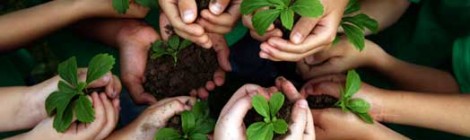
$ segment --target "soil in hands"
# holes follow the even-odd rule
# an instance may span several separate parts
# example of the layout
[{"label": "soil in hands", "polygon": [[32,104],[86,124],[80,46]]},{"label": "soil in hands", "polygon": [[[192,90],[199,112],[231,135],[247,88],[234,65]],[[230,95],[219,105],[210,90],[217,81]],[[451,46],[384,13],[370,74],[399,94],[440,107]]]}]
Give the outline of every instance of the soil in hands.
[{"label": "soil in hands", "polygon": [[[280,117],[278,118],[283,119],[289,124],[292,122],[291,117],[291,113],[294,103],[291,102],[286,100],[285,102],[277,114],[277,117]],[[261,122],[265,121],[263,120],[264,118],[255,111],[254,108],[247,112],[247,114],[244,119],[244,123],[247,128],[253,123],[257,122]],[[285,135],[280,135],[275,133],[274,138],[274,140],[280,140],[282,139],[290,133],[290,130],[288,130]]]}]

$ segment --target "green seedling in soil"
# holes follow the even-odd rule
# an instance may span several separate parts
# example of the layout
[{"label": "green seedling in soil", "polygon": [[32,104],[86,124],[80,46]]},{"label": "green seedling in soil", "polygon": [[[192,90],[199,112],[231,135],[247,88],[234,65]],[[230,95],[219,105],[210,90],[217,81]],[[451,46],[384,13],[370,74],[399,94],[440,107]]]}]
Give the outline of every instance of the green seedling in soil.
[{"label": "green seedling in soil", "polygon": [[356,98],[351,97],[359,90],[361,85],[361,81],[360,76],[354,71],[356,70],[349,70],[347,74],[346,84],[344,90],[341,90],[340,97],[338,101],[335,105],[341,108],[345,112],[349,111],[354,113],[364,121],[369,124],[373,124],[373,120],[371,116],[368,113],[370,109],[370,104],[366,101],[364,99]]},{"label": "green seedling in soil", "polygon": [[158,130],[155,137],[156,140],[206,140],[208,139],[207,135],[212,132],[215,126],[215,121],[210,116],[209,110],[207,102],[197,101],[191,110],[182,112],[181,117],[181,125],[182,131],[177,129],[168,127],[164,128]]},{"label": "green seedling in soil", "polygon": [[184,49],[185,48],[189,47],[192,43],[191,41],[185,39],[181,41],[180,37],[179,37],[176,35],[172,35],[167,42],[163,42],[162,40],[159,40],[152,44],[152,50],[151,59],[156,59],[161,57],[165,55],[169,55],[173,57],[174,63],[176,64],[178,60],[177,56],[178,52]]},{"label": "green seedling in soil", "polygon": [[276,92],[278,93],[273,94],[270,100],[268,102],[263,96],[259,95],[255,95],[252,99],[252,105],[257,113],[264,117],[264,121],[252,123],[246,130],[248,140],[270,140],[274,138],[274,133],[281,134],[285,134],[288,129],[288,125],[286,121],[277,116],[278,113],[282,106],[283,106],[285,97],[281,92]]},{"label": "green seedling in soil", "polygon": [[[356,49],[362,51],[365,45],[364,41],[365,39],[365,33],[366,29],[367,29],[374,33],[378,32],[378,22],[367,15],[362,13],[357,12],[360,10],[360,5],[358,1],[356,0],[350,0],[343,15],[345,15],[342,19],[340,25],[343,30],[344,30],[344,33],[347,37],[348,41],[354,45]],[[339,38],[337,37],[334,42],[340,41],[339,40]]]},{"label": "green seedling in soil", "polygon": [[75,116],[79,122],[84,123],[89,123],[93,122],[95,118],[94,113],[94,109],[92,108],[92,104],[90,100],[87,96],[87,88],[86,88],[89,84],[105,75],[105,74],[111,70],[115,62],[115,58],[108,54],[99,54],[92,58],[89,64],[87,72],[86,81],[82,82],[78,80],[77,69],[77,62],[75,57],[70,58],[63,62],[58,65],[58,73],[62,80],[58,82],[58,90],[50,94],[47,98],[45,103],[45,107],[47,112],[49,116],[55,115],[53,123],[53,127],[59,132],[64,132],[68,129],[72,122],[72,118]]},{"label": "green seedling in soil", "polygon": [[[258,34],[263,35],[265,34],[269,26],[279,17],[282,24],[286,29],[291,30],[294,24],[294,15],[297,14],[303,17],[310,17],[315,18],[320,16],[324,13],[324,8],[320,1],[321,0],[293,0],[295,1],[287,0],[243,0],[240,10],[242,14],[246,15],[254,13],[252,20],[253,26]],[[266,9],[261,9],[266,7]]]}]

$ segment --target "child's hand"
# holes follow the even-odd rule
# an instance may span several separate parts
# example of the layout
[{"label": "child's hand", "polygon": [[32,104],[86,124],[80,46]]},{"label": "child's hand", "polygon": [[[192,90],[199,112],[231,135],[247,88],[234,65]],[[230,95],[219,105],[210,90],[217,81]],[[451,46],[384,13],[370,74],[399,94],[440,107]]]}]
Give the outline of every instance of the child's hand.
[{"label": "child's hand", "polygon": [[95,112],[95,121],[89,124],[74,123],[70,126],[66,132],[62,133],[58,133],[53,127],[53,118],[49,118],[44,120],[35,127],[34,129],[27,133],[19,136],[25,139],[43,139],[52,140],[57,139],[80,140],[99,140],[103,139],[109,135],[114,129],[117,123],[119,115],[119,100],[117,99],[111,100],[103,93],[99,95],[96,92],[91,94],[93,105]]},{"label": "child's hand", "polygon": [[76,2],[77,2],[80,7],[83,8],[80,10],[84,12],[86,17],[104,17],[135,18],[144,18],[147,14],[149,10],[149,9],[136,3],[134,0],[131,0],[129,4],[129,8],[125,14],[119,14],[113,7],[113,0],[72,0]]},{"label": "child's hand", "polygon": [[116,131],[108,137],[108,139],[119,140],[119,139],[126,140],[153,140],[158,129],[165,127],[169,119],[182,112],[186,110],[190,110],[192,106],[196,102],[195,98],[184,96],[180,96],[182,97],[177,97],[169,98],[159,101],[155,104],[149,107],[135,120],[130,124],[120,130]]},{"label": "child's hand", "polygon": [[201,18],[196,22],[199,24],[204,27],[204,29],[208,32],[216,33],[221,34],[225,34],[231,31],[233,27],[240,17],[241,16],[240,12],[240,8],[241,0],[214,0],[214,2],[211,1],[209,5],[209,9],[205,9],[201,11]]},{"label": "child's hand", "polygon": [[341,73],[351,69],[368,66],[373,67],[377,65],[385,65],[386,59],[389,58],[388,56],[379,46],[372,42],[367,40],[365,42],[365,48],[361,52],[357,49],[343,36],[338,44],[334,46],[312,55],[308,56],[303,60],[297,63],[298,70],[304,79],[309,79],[320,76],[324,75]]},{"label": "child's hand", "polygon": [[205,48],[211,48],[213,44],[212,43],[207,33],[201,25],[194,23],[197,17],[197,11],[196,2],[193,0],[179,0],[181,1],[173,0],[159,0],[159,3],[162,10],[160,17],[160,27],[164,28],[160,28],[164,33],[165,27],[169,22],[173,28],[175,33],[183,38],[187,39]]}]

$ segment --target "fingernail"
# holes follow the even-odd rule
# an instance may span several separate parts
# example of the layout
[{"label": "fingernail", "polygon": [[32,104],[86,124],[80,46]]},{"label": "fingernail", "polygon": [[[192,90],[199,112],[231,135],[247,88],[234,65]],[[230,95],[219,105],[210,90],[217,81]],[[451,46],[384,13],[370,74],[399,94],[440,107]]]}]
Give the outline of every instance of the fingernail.
[{"label": "fingernail", "polygon": [[110,81],[110,77],[112,76],[107,76],[109,75],[105,76],[104,75],[103,80],[106,82]]},{"label": "fingernail", "polygon": [[255,92],[250,92],[247,94],[251,97],[255,96],[257,93]]},{"label": "fingernail", "polygon": [[266,53],[270,53],[270,51],[267,46],[263,46],[262,45],[261,50]]},{"label": "fingernail", "polygon": [[262,52],[260,54],[261,59],[262,58],[267,59],[268,57],[268,55],[266,53]]},{"label": "fingernail", "polygon": [[276,79],[280,81],[285,81],[286,79],[282,76],[280,76]]},{"label": "fingernail", "polygon": [[302,99],[302,100],[299,101],[298,104],[299,107],[306,109],[308,108],[308,104],[307,101]]},{"label": "fingernail", "polygon": [[215,3],[210,6],[210,11],[214,14],[219,14],[223,11],[221,11],[222,9],[222,5],[218,3]]},{"label": "fingernail", "polygon": [[117,94],[116,91],[114,91],[111,96],[113,97],[111,98],[115,98]]},{"label": "fingernail", "polygon": [[315,58],[313,56],[309,56],[305,58],[305,62],[310,65],[313,64],[314,64]]},{"label": "fingernail", "polygon": [[184,12],[183,15],[183,20],[186,22],[191,22],[192,18],[193,20],[194,14],[191,10],[188,10]]},{"label": "fingernail", "polygon": [[302,35],[301,34],[297,32],[297,33],[294,34],[292,38],[293,43],[297,43],[295,44],[301,43]]}]

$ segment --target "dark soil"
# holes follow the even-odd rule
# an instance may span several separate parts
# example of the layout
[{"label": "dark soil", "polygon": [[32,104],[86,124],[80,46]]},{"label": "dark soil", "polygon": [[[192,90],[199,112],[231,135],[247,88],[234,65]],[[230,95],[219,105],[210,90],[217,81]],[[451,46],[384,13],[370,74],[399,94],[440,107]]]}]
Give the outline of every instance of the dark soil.
[{"label": "dark soil", "polygon": [[175,115],[177,116],[173,116],[172,119],[171,117],[167,123],[166,127],[174,128],[175,129],[181,134],[183,134],[182,126],[181,117],[180,115]]},{"label": "dark soil", "polygon": [[218,64],[215,51],[193,45],[184,49],[178,53],[178,60],[176,64],[174,62],[172,56],[166,55],[156,59],[152,59],[149,57],[146,69],[146,81],[144,85],[145,89],[155,96],[158,99],[163,99],[167,97],[172,97],[185,95],[189,94],[190,90],[199,88],[205,86],[206,82],[212,80],[213,74],[218,67]]},{"label": "dark soil", "polygon": [[333,107],[338,100],[338,99],[332,96],[324,94],[316,96],[308,96],[306,99],[308,103],[310,108],[313,109],[321,109]]},{"label": "dark soil", "polygon": [[[279,118],[284,119],[289,125],[291,121],[291,111],[294,104],[290,102],[286,101],[281,108],[277,115]],[[256,122],[260,122],[264,121],[262,116],[257,113],[254,109],[251,109],[247,114],[244,119],[244,122],[247,128],[248,128],[249,125]],[[284,138],[284,136],[285,136],[290,133],[289,129],[284,135],[280,135],[275,133],[274,138],[276,140]]]}]

